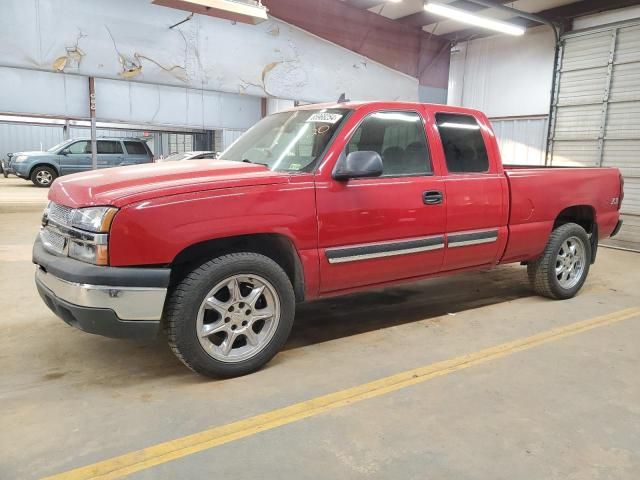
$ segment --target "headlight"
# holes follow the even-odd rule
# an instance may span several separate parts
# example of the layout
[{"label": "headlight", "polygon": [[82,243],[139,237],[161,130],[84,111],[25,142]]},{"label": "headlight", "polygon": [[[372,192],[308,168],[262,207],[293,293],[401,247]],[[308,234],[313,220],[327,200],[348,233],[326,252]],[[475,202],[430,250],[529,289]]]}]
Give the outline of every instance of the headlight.
[{"label": "headlight", "polygon": [[28,156],[26,155],[20,155],[15,158],[15,163],[19,163],[24,161],[27,160]]},{"label": "headlight", "polygon": [[97,233],[108,233],[109,230],[117,209],[112,207],[89,207],[75,210],[71,220],[71,225],[77,228]]}]

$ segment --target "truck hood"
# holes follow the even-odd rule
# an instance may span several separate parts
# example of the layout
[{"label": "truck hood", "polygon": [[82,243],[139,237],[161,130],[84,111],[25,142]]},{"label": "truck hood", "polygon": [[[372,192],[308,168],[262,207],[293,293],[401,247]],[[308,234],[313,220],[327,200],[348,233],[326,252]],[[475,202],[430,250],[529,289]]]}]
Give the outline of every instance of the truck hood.
[{"label": "truck hood", "polygon": [[199,160],[193,161],[158,163],[111,168],[69,175],[57,179],[50,188],[49,195],[51,201],[74,208],[96,205],[112,205],[119,207],[132,203],[159,197],[212,189],[280,183],[287,183],[289,175],[277,172],[273,172],[261,165],[220,160]]}]

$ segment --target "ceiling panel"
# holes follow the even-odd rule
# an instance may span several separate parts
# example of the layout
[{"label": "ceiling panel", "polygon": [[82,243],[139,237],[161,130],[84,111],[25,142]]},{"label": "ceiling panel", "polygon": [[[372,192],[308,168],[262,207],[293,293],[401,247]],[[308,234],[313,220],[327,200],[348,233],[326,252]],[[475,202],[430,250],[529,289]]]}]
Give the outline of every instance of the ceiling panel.
[{"label": "ceiling panel", "polygon": [[423,12],[424,0],[403,0],[400,2],[386,2],[368,9],[373,12],[394,20],[403,17],[422,11]]},{"label": "ceiling panel", "polygon": [[[423,10],[425,0],[402,0],[398,2],[389,0],[340,0],[357,8],[364,9],[411,26],[422,27],[425,31],[450,38],[457,38],[456,32],[460,32],[463,37],[468,35],[473,31],[481,34],[483,29],[473,28],[466,24],[438,17]],[[553,12],[556,8],[559,14],[567,9],[562,7],[572,4],[582,4],[585,8],[590,4],[600,5],[599,11],[619,7],[620,4],[636,3],[632,0],[518,0],[514,1],[502,0],[494,0],[498,3],[529,13]],[[476,12],[484,16],[501,20],[519,20],[512,14],[493,8],[488,9],[469,0],[436,0],[440,3],[447,4],[453,4],[457,7]],[[577,10],[585,10],[577,5]],[[523,21],[523,25],[532,22]]]}]

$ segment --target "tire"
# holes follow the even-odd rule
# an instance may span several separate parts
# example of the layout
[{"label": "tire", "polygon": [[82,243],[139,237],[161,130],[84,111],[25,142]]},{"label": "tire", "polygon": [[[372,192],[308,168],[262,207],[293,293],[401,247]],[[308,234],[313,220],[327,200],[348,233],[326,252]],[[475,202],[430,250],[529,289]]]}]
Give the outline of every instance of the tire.
[{"label": "tire", "polygon": [[[543,296],[554,299],[566,299],[574,297],[582,287],[587,278],[591,261],[591,243],[586,231],[580,226],[574,223],[568,223],[555,228],[551,234],[542,256],[535,261],[528,264],[527,269],[529,280],[536,293]],[[572,255],[572,248],[576,248]]]},{"label": "tire", "polygon": [[53,168],[46,166],[36,166],[32,171],[30,177],[31,180],[37,187],[46,188],[50,187],[53,182],[57,177],[57,172]]},{"label": "tire", "polygon": [[271,360],[283,347],[291,331],[295,314],[295,297],[292,285],[287,275],[278,264],[266,256],[250,252],[242,252],[224,255],[207,262],[188,273],[171,292],[164,313],[165,327],[170,347],[178,358],[193,371],[206,376],[221,378],[239,376],[254,372]]}]

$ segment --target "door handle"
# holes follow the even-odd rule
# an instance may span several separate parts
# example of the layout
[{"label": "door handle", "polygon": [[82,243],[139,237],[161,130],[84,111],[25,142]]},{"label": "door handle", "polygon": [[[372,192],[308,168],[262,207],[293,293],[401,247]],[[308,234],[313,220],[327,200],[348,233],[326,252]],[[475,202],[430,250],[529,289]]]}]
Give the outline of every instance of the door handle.
[{"label": "door handle", "polygon": [[423,194],[423,203],[427,205],[443,204],[443,196],[442,191],[432,190],[430,191],[425,191]]}]

